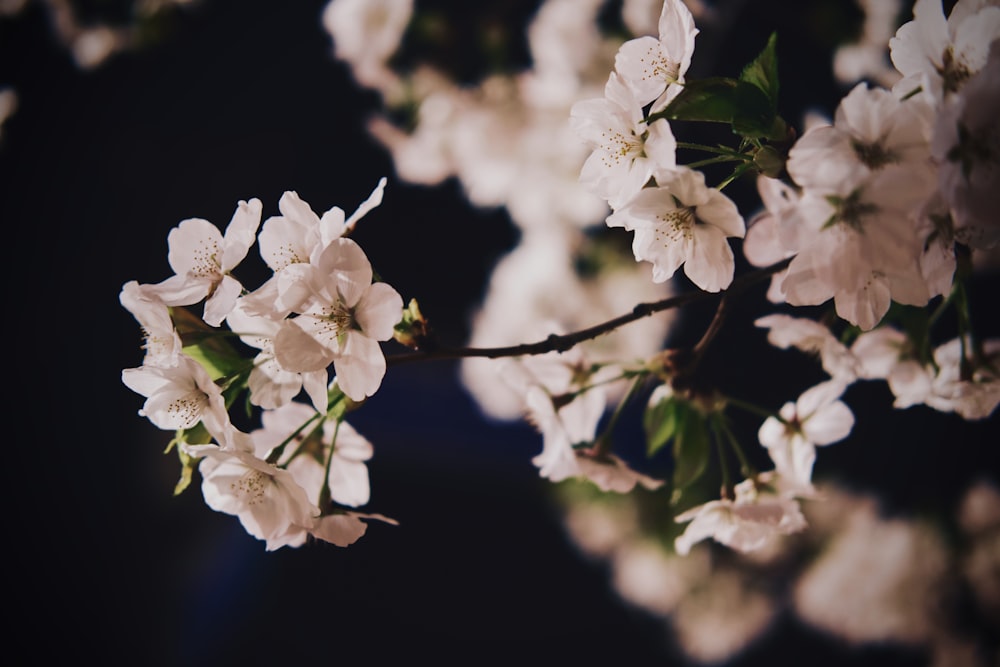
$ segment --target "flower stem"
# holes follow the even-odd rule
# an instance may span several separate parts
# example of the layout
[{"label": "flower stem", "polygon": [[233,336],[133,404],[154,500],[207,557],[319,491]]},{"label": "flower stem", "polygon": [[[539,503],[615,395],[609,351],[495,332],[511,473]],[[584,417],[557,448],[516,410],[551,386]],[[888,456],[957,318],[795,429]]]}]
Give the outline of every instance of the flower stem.
[{"label": "flower stem", "polygon": [[774,418],[784,423],[786,422],[780,415],[771,411],[756,405],[733,397],[725,396],[724,400],[727,405],[732,405],[740,409],[765,418]]},{"label": "flower stem", "polygon": [[610,453],[611,445],[611,435],[621,415],[626,404],[628,404],[646,377],[643,375],[639,375],[634,379],[625,395],[619,402],[602,432],[600,436],[595,441],[592,452],[598,458],[602,457]]}]

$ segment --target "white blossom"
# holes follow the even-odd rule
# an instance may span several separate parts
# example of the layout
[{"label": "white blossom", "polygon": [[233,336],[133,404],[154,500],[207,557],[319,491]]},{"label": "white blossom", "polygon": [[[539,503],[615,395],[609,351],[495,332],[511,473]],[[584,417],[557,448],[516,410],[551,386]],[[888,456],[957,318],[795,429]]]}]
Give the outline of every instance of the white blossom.
[{"label": "white blossom", "polygon": [[858,373],[858,363],[851,351],[833,335],[829,328],[814,320],[776,313],[758,318],[754,324],[759,327],[768,329],[768,340],[772,345],[781,349],[795,348],[805,353],[818,355],[824,369],[831,377],[841,379],[848,382],[852,381]]},{"label": "white blossom", "polygon": [[627,41],[620,48],[615,57],[615,69],[635,94],[640,104],[644,106],[652,102],[652,111],[662,110],[680,91],[686,72],[690,65],[695,46],[695,38],[699,31],[695,26],[691,12],[681,0],[665,0],[658,22],[658,38],[646,36]]},{"label": "white blossom", "polygon": [[138,415],[146,417],[159,428],[167,430],[185,429],[192,428],[202,421],[212,435],[219,435],[229,427],[229,417],[220,388],[211,378],[203,366],[189,356],[181,355],[175,367],[144,366],[122,370],[122,382],[133,391],[148,398]]},{"label": "white blossom", "polygon": [[170,306],[190,305],[206,299],[203,316],[204,321],[211,326],[218,326],[232,309],[243,288],[240,282],[229,274],[244,259],[255,239],[262,212],[262,203],[255,198],[248,201],[240,201],[224,235],[209,221],[198,218],[185,219],[168,234],[168,261],[175,275],[150,287],[164,303]]},{"label": "white blossom", "polygon": [[413,0],[331,0],[326,6],[322,14],[322,24],[332,38],[336,57],[348,63],[357,82],[363,86],[382,91],[388,91],[397,84],[398,77],[387,67],[387,62],[399,47],[413,13]]},{"label": "white blossom", "polygon": [[650,261],[653,265],[653,281],[658,282],[669,280],[682,263],[687,277],[702,290],[716,292],[728,287],[732,281],[735,268],[735,259],[726,237],[744,237],[745,224],[734,203],[717,189],[706,187],[703,172],[680,166],[670,179],[656,187],[644,189],[607,219],[607,225],[634,231],[633,251],[637,261]]},{"label": "white blossom", "polygon": [[301,295],[290,308],[299,316],[284,321],[274,339],[275,358],[285,370],[304,373],[320,370],[333,362],[338,386],[353,400],[360,401],[377,391],[386,370],[385,357],[378,343],[392,338],[394,325],[402,318],[403,300],[396,290],[384,283],[372,283],[372,267],[361,249],[352,239],[335,239],[313,262],[306,266],[289,289]]},{"label": "white blossom", "polygon": [[311,526],[320,513],[319,508],[310,502],[305,491],[289,472],[258,457],[247,434],[234,431],[232,439],[222,445],[185,445],[185,450],[190,456],[201,459],[198,469],[202,477],[202,490],[205,501],[213,510],[236,516],[249,534],[266,542],[268,552],[285,545],[297,546],[297,539],[289,539],[289,535],[296,535],[305,527]]},{"label": "white blossom", "polygon": [[752,551],[763,547],[778,536],[791,534],[803,530],[807,524],[796,500],[786,496],[758,490],[752,480],[748,479],[735,486],[735,500],[725,498],[700,505],[678,515],[675,519],[678,523],[690,522],[682,535],[675,539],[675,548],[678,554],[687,555],[694,544],[709,538],[739,551]]},{"label": "white blossom", "polygon": [[612,71],[606,84],[604,97],[577,102],[571,109],[571,123],[575,130],[593,151],[584,164],[580,175],[581,181],[609,203],[612,208],[617,208],[640,191],[653,176],[673,169],[676,165],[676,143],[668,122],[664,118],[646,124],[641,104],[616,73]]},{"label": "white blossom", "polygon": [[1000,244],[1000,220],[997,215],[997,194],[1000,190],[1000,124],[996,121],[1000,114],[1000,38],[993,42],[988,60],[981,71],[972,76],[937,117],[932,145],[933,154],[937,162],[940,191],[951,213],[955,238],[975,249],[990,249]]},{"label": "white blossom", "polygon": [[317,411],[325,412],[327,408],[329,379],[326,367],[313,371],[297,372],[284,369],[277,360],[274,348],[274,339],[281,327],[281,322],[268,317],[251,315],[244,308],[244,299],[240,299],[227,318],[228,327],[246,344],[260,350],[253,361],[253,367],[247,380],[251,404],[270,410],[285,405],[304,389]]},{"label": "white blossom", "polygon": [[812,488],[812,471],[816,456],[816,447],[832,444],[848,436],[854,424],[854,415],[843,401],[839,400],[845,388],[845,383],[840,380],[829,380],[807,390],[794,402],[786,402],[779,411],[780,418],[768,417],[761,426],[758,432],[759,441],[768,451],[777,472],[790,485],[810,492]]},{"label": "white blossom", "polygon": [[286,467],[311,499],[318,503],[324,482],[328,485],[331,499],[339,504],[354,507],[366,504],[370,496],[370,484],[366,462],[373,454],[372,444],[345,421],[324,420],[316,433],[313,423],[302,429],[317,413],[302,403],[291,402],[278,409],[265,411],[262,416],[262,427],[250,433],[257,452],[269,452],[291,437],[276,463]]},{"label": "white blossom", "polygon": [[154,291],[146,285],[140,285],[136,280],[124,284],[119,297],[120,302],[138,321],[143,332],[145,354],[143,365],[150,366],[170,367],[178,365],[183,345],[170,316],[169,309]]},{"label": "white blossom", "polygon": [[918,0],[913,9],[914,19],[901,26],[889,43],[892,62],[903,77],[894,87],[894,92],[902,97],[919,90],[921,95],[937,106],[950,94],[956,92],[985,64],[990,44],[1000,36],[1000,9],[995,0],[958,0],[946,20],[940,0]]}]

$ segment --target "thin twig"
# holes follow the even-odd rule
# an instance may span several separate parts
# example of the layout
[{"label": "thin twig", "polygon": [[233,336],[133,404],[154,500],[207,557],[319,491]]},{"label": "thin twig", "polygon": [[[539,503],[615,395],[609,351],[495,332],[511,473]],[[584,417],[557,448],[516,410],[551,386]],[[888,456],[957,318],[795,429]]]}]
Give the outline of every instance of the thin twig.
[{"label": "thin twig", "polygon": [[[553,334],[540,341],[510,346],[483,348],[466,347],[452,348],[436,346],[430,350],[391,355],[386,357],[387,367],[415,362],[465,358],[499,358],[542,354],[553,351],[565,352],[581,342],[595,338],[637,320],[665,310],[676,308],[717,296],[717,293],[695,291],[654,302],[637,304],[630,312],[596,325],[572,333],[560,335]],[[723,292],[723,303],[732,295],[737,295],[764,279],[787,268],[791,257],[775,264],[744,275],[734,280],[727,291]],[[712,332],[708,338],[703,337],[699,344],[704,348],[716,333]],[[722,317],[717,312],[717,319]],[[721,326],[721,320],[716,327]]]}]

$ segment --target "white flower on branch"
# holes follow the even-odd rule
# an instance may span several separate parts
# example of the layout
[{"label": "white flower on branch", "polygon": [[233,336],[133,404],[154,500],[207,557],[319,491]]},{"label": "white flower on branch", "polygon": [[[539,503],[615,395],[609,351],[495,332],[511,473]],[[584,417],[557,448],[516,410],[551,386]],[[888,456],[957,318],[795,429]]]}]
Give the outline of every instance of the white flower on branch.
[{"label": "white flower on branch", "polygon": [[267,317],[255,316],[245,312],[244,299],[240,299],[227,318],[228,327],[246,344],[259,350],[248,378],[251,403],[268,410],[281,407],[293,399],[300,391],[305,390],[316,410],[323,413],[327,410],[329,377],[326,367],[314,371],[298,372],[287,370],[278,363],[274,348],[274,340],[281,327],[281,322]]},{"label": "white flower on branch", "polygon": [[295,546],[298,535],[320,515],[320,509],[310,502],[305,491],[288,471],[271,464],[255,455],[252,442],[247,434],[233,431],[223,445],[183,445],[189,456],[204,459],[199,463],[204,501],[213,510],[236,516],[249,534],[266,542],[268,552],[287,545]]},{"label": "white flower on branch", "polygon": [[396,290],[384,283],[372,283],[373,269],[361,248],[352,239],[335,239],[312,263],[303,266],[301,272],[292,279],[287,291],[297,296],[288,302],[290,307],[299,316],[285,320],[274,339],[274,351],[278,363],[287,370],[305,373],[321,370],[333,362],[339,387],[353,400],[360,401],[376,392],[380,385],[386,369],[385,357],[378,342],[392,338],[394,326],[402,319],[403,299]]},{"label": "white flower on branch", "polygon": [[205,322],[214,327],[219,326],[234,305],[242,290],[242,284],[229,274],[246,256],[255,239],[262,212],[262,202],[255,198],[248,201],[240,201],[224,235],[209,221],[198,218],[186,219],[168,234],[168,261],[176,275],[149,287],[169,306],[181,306],[194,304],[206,298],[203,316]]},{"label": "white flower on branch", "polygon": [[748,479],[735,486],[735,499],[724,498],[697,506],[677,516],[675,520],[679,523],[690,522],[684,533],[675,540],[675,548],[678,554],[687,555],[694,544],[709,538],[736,550],[745,552],[760,549],[779,536],[793,534],[806,528],[806,521],[801,512],[798,501],[793,498],[757,489],[753,480]]},{"label": "white flower on branch", "polygon": [[178,364],[183,345],[170,317],[169,309],[149,285],[141,285],[136,281],[130,281],[124,285],[119,297],[120,302],[138,321],[143,332],[145,354],[143,365],[148,366],[171,367]]},{"label": "white flower on branch", "polygon": [[645,121],[642,106],[616,73],[612,71],[606,84],[604,97],[577,102],[571,109],[571,123],[577,133],[593,150],[583,166],[579,179],[599,196],[606,200],[613,209],[619,207],[640,191],[651,178],[675,168],[676,164],[676,142],[666,119],[659,119],[648,125]]},{"label": "white flower on branch", "polygon": [[1000,39],[995,39],[989,53],[989,58],[982,70],[972,76],[937,117],[932,144],[933,153],[937,163],[940,191],[950,210],[956,239],[976,249],[990,249],[1000,244],[1000,219],[997,215],[997,194],[1000,190],[1000,124],[996,121],[1000,114]]},{"label": "white flower on branch", "polygon": [[889,43],[892,62],[903,77],[892,89],[901,98],[917,91],[935,105],[940,104],[947,96],[960,90],[969,78],[980,70],[986,62],[990,44],[1000,36],[1000,9],[995,0],[958,0],[946,20],[940,0],[918,0],[913,9],[914,19],[901,26]]},{"label": "white flower on branch", "polygon": [[634,232],[633,251],[637,261],[648,261],[653,263],[653,282],[665,282],[684,263],[684,274],[702,290],[716,292],[726,288],[732,282],[736,260],[726,237],[744,237],[745,224],[734,203],[717,189],[707,187],[702,172],[679,166],[670,179],[656,187],[643,189],[625,205],[608,217],[607,224],[612,227],[621,227]]},{"label": "white flower on branch", "polygon": [[658,22],[659,39],[646,36],[627,41],[621,46],[615,58],[615,69],[633,91],[640,105],[644,106],[652,102],[652,112],[663,108],[680,92],[686,72],[690,65],[695,46],[695,38],[699,31],[695,26],[691,12],[681,0],[665,0]]},{"label": "white flower on branch", "polygon": [[326,6],[322,14],[322,24],[333,40],[336,57],[349,65],[358,84],[381,91],[387,91],[397,84],[398,76],[387,67],[387,62],[400,46],[404,34],[413,14],[413,0],[331,0]]},{"label": "white flower on branch", "polygon": [[835,379],[826,381],[807,390],[794,402],[786,402],[779,411],[780,418],[770,417],[765,420],[758,431],[759,441],[768,451],[777,472],[787,484],[787,488],[801,490],[802,495],[810,495],[812,491],[812,472],[816,457],[816,446],[825,446],[841,440],[848,436],[854,424],[854,415],[843,401],[839,400],[846,386],[844,381]]},{"label": "white flower on branch", "polygon": [[202,422],[212,435],[220,435],[228,429],[230,422],[220,387],[213,381],[203,366],[189,356],[181,355],[176,365],[167,367],[147,366],[122,370],[122,382],[133,391],[148,398],[138,415],[148,417],[156,427],[166,430],[189,429]]},{"label": "white flower on branch", "polygon": [[370,484],[366,462],[374,454],[371,443],[346,422],[325,420],[315,433],[315,426],[308,421],[317,414],[303,403],[291,402],[277,409],[265,411],[262,416],[262,428],[250,432],[256,450],[266,457],[276,447],[291,437],[277,462],[288,469],[310,498],[318,503],[324,483],[328,486],[331,499],[338,504],[355,507],[367,504],[370,496]]}]

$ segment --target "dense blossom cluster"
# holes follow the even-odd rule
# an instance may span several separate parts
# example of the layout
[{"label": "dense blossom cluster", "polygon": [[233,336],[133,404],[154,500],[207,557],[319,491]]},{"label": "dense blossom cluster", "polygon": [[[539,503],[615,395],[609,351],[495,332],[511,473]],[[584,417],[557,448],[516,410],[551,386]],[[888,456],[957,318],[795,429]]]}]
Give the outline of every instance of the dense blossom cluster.
[{"label": "dense blossom cluster", "polygon": [[[140,413],[160,428],[180,431],[176,442],[184,459],[198,461],[206,503],[215,510],[236,515],[249,533],[266,542],[268,549],[301,545],[309,535],[345,547],[366,532],[364,519],[393,520],[348,509],[368,503],[369,475],[364,462],[371,456],[371,445],[342,419],[346,401],[362,401],[377,391],[387,368],[379,342],[389,340],[403,316],[403,300],[393,287],[374,281],[370,262],[357,243],[345,236],[360,217],[381,203],[384,180],[349,219],[338,206],[319,216],[294,192],[285,192],[279,203],[280,214],[261,223],[263,205],[259,200],[241,201],[224,233],[208,221],[196,218],[184,220],[168,234],[169,264],[176,274],[156,284],[126,283],[119,299],[141,324],[146,342],[143,366],[122,371],[123,383],[147,399]],[[248,291],[231,275],[258,238],[261,255],[274,275],[256,290]],[[232,423],[228,409],[244,387],[250,403],[264,409],[261,428],[246,434]],[[225,321],[228,331],[258,353],[247,359],[213,334]],[[193,326],[176,309],[202,303],[201,323]],[[302,392],[309,398],[312,407],[292,400]],[[328,367],[332,364],[336,376],[331,384]],[[199,346],[206,339],[215,344]]]},{"label": "dense blossom cluster", "polygon": [[[460,87],[429,66],[397,73],[388,64],[414,14],[409,0],[332,0],[323,16],[339,57],[349,63],[359,84],[379,91],[388,106],[414,109],[413,126],[404,129],[381,117],[371,125],[405,180],[431,184],[456,175],[473,204],[505,206],[522,233],[520,245],[498,265],[463,358],[463,380],[486,414],[503,420],[524,416],[541,431],[542,449],[533,461],[544,479],[586,478],[603,491],[666,493],[684,530],[673,543],[678,555],[709,538],[743,552],[759,551],[808,525],[800,501],[819,497],[812,478],[818,449],[848,438],[855,418],[843,395],[855,381],[885,380],[899,408],[921,404],[970,419],[987,419],[1000,401],[1000,340],[982,340],[971,327],[964,283],[978,254],[1000,244],[994,194],[1000,186],[1000,5],[990,0],[960,0],[946,17],[936,0],[918,0],[913,17],[887,41],[894,75],[871,65],[892,88],[861,81],[842,99],[832,120],[814,122],[799,136],[778,113],[775,38],[736,79],[689,80],[698,32],[691,9],[680,0],[623,3],[623,20],[635,37],[618,42],[595,29],[600,2],[545,1],[528,32],[535,68],[514,77],[497,75],[476,88]],[[428,340],[418,308],[376,278],[365,252],[348,236],[358,220],[381,203],[385,179],[351,217],[337,206],[319,216],[292,191],[280,197],[279,214],[264,220],[260,200],[241,201],[224,233],[205,219],[185,219],[168,236],[171,277],[157,284],[126,283],[119,299],[141,324],[146,342],[143,366],[123,371],[124,384],[147,399],[140,413],[160,428],[179,431],[175,441],[188,476],[197,465],[208,506],[238,516],[247,531],[273,548],[301,545],[310,536],[344,546],[358,539],[370,519],[393,520],[354,510],[370,500],[367,467],[373,448],[344,418],[378,391],[387,367],[381,344],[394,338],[421,353]],[[772,412],[698,382],[697,366],[741,289],[732,239],[745,239],[738,247],[772,282],[768,295],[777,310],[755,320],[773,346],[817,357],[828,377]],[[678,305],[666,287],[679,269],[706,298],[721,293],[719,310],[701,340],[688,350],[664,349],[669,320],[653,314]],[[670,445],[674,465],[671,479],[654,479],[616,455],[611,435],[623,405],[642,395],[649,454]],[[757,440],[774,468],[756,471],[729,425],[732,409],[763,412]],[[739,145],[733,148],[677,141],[675,120],[728,122]],[[723,190],[733,180],[756,173],[763,210],[747,219]],[[712,442],[720,453],[721,497],[691,503],[688,488],[704,474]],[[251,291],[232,275],[256,241],[272,277]],[[261,428],[246,433],[233,424],[228,411],[244,394],[261,412]],[[959,336],[937,341],[930,329],[945,312],[955,312]],[[596,230],[631,234],[631,258],[621,258]],[[788,314],[787,307],[830,304],[834,310],[822,321]],[[712,185],[701,165],[734,164],[732,175]],[[678,149],[708,152],[712,157],[682,165]],[[743,479],[730,481],[730,458],[735,457]],[[908,308],[920,317],[896,318],[893,309]],[[529,333],[542,343],[522,349]],[[634,317],[612,319],[640,304]]]}]

